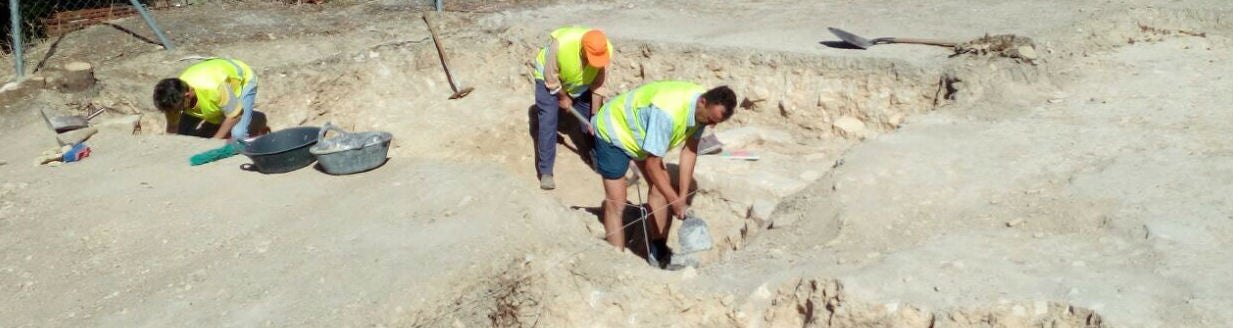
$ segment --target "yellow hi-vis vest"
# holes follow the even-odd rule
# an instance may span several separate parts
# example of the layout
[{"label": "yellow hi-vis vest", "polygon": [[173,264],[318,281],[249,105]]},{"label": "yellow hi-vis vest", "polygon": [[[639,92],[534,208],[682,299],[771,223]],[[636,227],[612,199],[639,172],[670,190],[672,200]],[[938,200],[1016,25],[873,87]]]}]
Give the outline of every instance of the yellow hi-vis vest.
[{"label": "yellow hi-vis vest", "polygon": [[695,110],[694,106],[698,98],[706,90],[701,86],[690,82],[680,81],[658,81],[643,85],[631,91],[619,95],[606,102],[593,119],[592,123],[599,137],[623,149],[634,159],[643,160],[650,154],[642,148],[642,143],[646,138],[648,123],[644,121],[650,113],[643,112],[653,110],[650,106],[666,112],[673,119],[673,129],[668,150],[674,149],[682,144],[701,127],[700,123],[690,128],[688,125]]},{"label": "yellow hi-vis vest", "polygon": [[[197,99],[196,105],[184,113],[214,124],[220,124],[225,116],[234,116],[239,110],[241,93],[244,87],[255,81],[256,77],[252,69],[246,64],[237,60],[221,58],[211,58],[188,67],[178,78],[184,81],[195,91]],[[224,115],[225,111],[234,115]],[[232,94],[222,94],[228,91]],[[229,110],[224,111],[224,106]]]},{"label": "yellow hi-vis vest", "polygon": [[[555,30],[550,35],[558,42],[557,59],[559,74],[563,89],[573,97],[578,97],[588,90],[590,85],[598,75],[599,69],[585,65],[582,58],[582,41],[583,35],[592,29],[581,27],[566,27]],[[536,60],[537,68],[534,74],[537,80],[544,80],[544,65],[546,59],[547,47],[540,49]],[[613,46],[608,41],[607,48],[609,54],[613,54]]]}]

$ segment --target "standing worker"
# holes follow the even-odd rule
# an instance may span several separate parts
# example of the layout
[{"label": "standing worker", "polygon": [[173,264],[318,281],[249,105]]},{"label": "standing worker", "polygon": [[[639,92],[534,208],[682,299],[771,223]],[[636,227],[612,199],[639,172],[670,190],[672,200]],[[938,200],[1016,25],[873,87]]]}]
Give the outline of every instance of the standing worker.
[{"label": "standing worker", "polygon": [[564,27],[551,32],[551,43],[540,50],[536,59],[536,70],[534,74],[536,81],[535,94],[538,122],[536,140],[536,163],[541,189],[549,190],[554,189],[553,170],[556,154],[556,143],[560,112],[575,109],[588,119],[592,114],[592,106],[602,106],[606,68],[610,62],[613,47],[601,30],[578,27]]},{"label": "standing worker", "polygon": [[[627,198],[627,183],[624,177],[632,159],[650,184],[648,202],[653,220],[649,237],[652,253],[646,256],[652,264],[667,257],[666,241],[670,223],[666,207],[671,206],[672,215],[684,221],[687,210],[687,193],[692,183],[700,138],[705,127],[726,121],[734,114],[736,95],[729,87],[721,86],[708,90],[696,84],[682,81],[658,81],[649,83],[615,97],[590,119],[596,135],[595,155],[596,169],[603,179],[605,198],[603,205],[603,221],[608,243],[623,251],[625,243],[622,218]],[[679,165],[679,186],[673,187],[663,159],[669,151],[683,145]]]},{"label": "standing worker", "polygon": [[246,64],[238,60],[223,58],[210,58],[190,66],[177,78],[170,78],[159,81],[154,90],[153,99],[157,108],[164,113],[167,121],[166,132],[170,134],[190,135],[207,138],[241,140],[246,139],[251,135],[259,135],[268,132],[265,114],[254,110],[258,84],[255,72]]}]

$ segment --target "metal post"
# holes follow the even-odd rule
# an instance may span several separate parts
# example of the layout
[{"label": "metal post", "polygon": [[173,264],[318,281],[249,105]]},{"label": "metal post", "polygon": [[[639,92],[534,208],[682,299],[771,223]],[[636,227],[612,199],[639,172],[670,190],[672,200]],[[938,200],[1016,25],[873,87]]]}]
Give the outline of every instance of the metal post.
[{"label": "metal post", "polygon": [[[165,50],[174,50],[174,46],[170,39],[166,36],[143,5],[137,0],[131,0],[132,5],[136,8],[151,30],[153,30],[156,35],[164,46]],[[10,0],[15,1],[17,0]]]},{"label": "metal post", "polygon": [[435,5],[437,13],[438,12],[442,12],[443,10],[443,0],[435,0]]},{"label": "metal post", "polygon": [[24,76],[23,46],[22,42],[21,17],[18,5],[18,0],[9,0],[11,18],[11,30],[13,54],[15,65],[15,80],[20,81]]}]

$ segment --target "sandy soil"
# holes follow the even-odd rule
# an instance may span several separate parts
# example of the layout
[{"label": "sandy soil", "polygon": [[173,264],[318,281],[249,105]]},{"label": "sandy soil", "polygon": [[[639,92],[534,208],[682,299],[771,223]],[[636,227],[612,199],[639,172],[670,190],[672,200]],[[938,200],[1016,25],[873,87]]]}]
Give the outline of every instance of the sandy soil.
[{"label": "sandy soil", "polygon": [[[171,53],[105,25],[38,43],[27,58],[51,70],[73,60],[95,64],[98,88],[66,94],[25,82],[0,95],[0,327],[324,326],[449,327],[495,326],[604,327],[1223,327],[1233,325],[1233,252],[1232,94],[1233,11],[1222,1],[1027,2],[991,4],[970,0],[915,2],[760,1],[729,3],[690,1],[597,1],[578,4],[511,2],[490,4],[486,12],[446,12],[438,20],[457,77],[477,90],[463,100],[446,100],[451,92],[416,7],[383,0],[291,6],[268,2],[216,3],[158,12],[158,20],[182,47]],[[715,133],[731,149],[758,150],[759,162],[701,157],[694,207],[709,223],[717,248],[699,256],[702,267],[670,272],[649,268],[641,258],[605,247],[594,210],[603,194],[598,179],[572,151],[571,136],[562,135],[555,192],[540,191],[535,181],[528,111],[532,101],[528,60],[551,28],[572,22],[604,28],[615,41],[614,86],[621,91],[648,80],[672,78],[731,85],[749,105]],[[353,131],[384,130],[396,135],[389,162],[374,172],[332,177],[310,168],[286,174],[264,175],[240,170],[244,156],[190,168],[187,157],[219,145],[212,141],[161,135],[163,121],[148,103],[151,84],[184,68],[190,55],[234,56],[251,64],[262,77],[259,105],[277,128],[333,122]],[[950,56],[949,49],[915,45],[880,45],[865,51],[827,47],[829,25],[869,37],[896,36],[966,41],[993,33],[1031,37],[1036,58],[1030,62],[993,55]],[[55,142],[35,110],[75,113],[89,102],[115,109],[99,117],[87,160],[51,168],[30,163]],[[115,24],[146,35],[141,21],[128,19]],[[143,132],[134,135],[124,122],[139,114]]]}]

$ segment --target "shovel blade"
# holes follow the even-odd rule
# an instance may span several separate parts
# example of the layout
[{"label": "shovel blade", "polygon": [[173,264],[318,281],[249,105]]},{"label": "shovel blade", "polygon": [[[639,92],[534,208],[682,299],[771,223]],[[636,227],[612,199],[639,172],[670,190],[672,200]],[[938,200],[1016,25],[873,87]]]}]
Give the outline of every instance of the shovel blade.
[{"label": "shovel blade", "polygon": [[39,112],[49,129],[56,133],[60,133],[78,129],[88,126],[88,121],[85,117],[77,116],[60,116],[48,117],[46,112],[40,109]]},{"label": "shovel blade", "polygon": [[856,47],[863,49],[873,46],[873,43],[869,40],[864,38],[840,29],[832,27],[828,27],[828,29],[831,33],[840,38],[844,42]]},{"label": "shovel blade", "polygon": [[87,119],[84,117],[75,115],[73,116],[58,116],[50,118],[50,123],[53,129],[58,133],[79,129],[89,126]]}]

